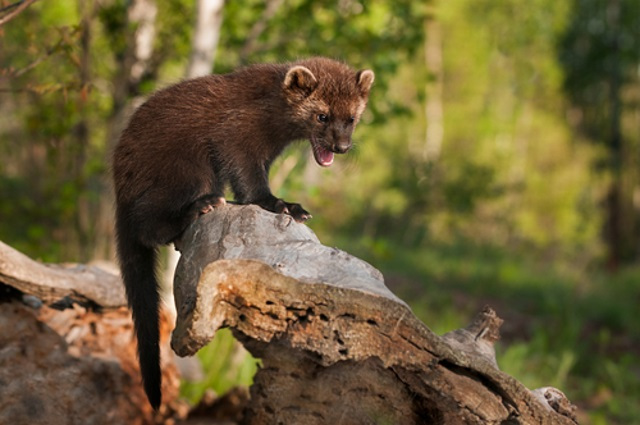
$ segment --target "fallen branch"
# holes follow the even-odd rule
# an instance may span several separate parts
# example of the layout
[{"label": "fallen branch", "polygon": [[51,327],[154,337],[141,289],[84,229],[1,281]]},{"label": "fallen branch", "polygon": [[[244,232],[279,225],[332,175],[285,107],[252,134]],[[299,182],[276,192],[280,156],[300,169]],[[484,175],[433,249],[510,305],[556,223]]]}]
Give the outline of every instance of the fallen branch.
[{"label": "fallen branch", "polygon": [[89,266],[77,264],[68,266],[42,264],[29,258],[25,255],[5,244],[0,241],[0,281],[17,289],[24,293],[35,296],[48,303],[52,303],[67,297],[72,300],[82,302],[91,302],[103,307],[114,308],[126,305],[124,289],[119,277],[94,266]]},{"label": "fallen branch", "polygon": [[16,17],[37,0],[22,0],[15,3],[9,5],[1,9],[0,13],[8,11],[4,16],[0,16],[0,27]]}]

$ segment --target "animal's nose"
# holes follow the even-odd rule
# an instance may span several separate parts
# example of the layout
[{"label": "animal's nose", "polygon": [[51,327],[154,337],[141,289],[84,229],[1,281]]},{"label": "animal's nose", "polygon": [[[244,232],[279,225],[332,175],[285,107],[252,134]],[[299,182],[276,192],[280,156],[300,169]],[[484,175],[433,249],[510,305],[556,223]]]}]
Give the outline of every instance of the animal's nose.
[{"label": "animal's nose", "polygon": [[334,147],[334,151],[337,153],[342,154],[346,153],[351,147],[351,141],[348,141],[344,142],[336,143]]}]

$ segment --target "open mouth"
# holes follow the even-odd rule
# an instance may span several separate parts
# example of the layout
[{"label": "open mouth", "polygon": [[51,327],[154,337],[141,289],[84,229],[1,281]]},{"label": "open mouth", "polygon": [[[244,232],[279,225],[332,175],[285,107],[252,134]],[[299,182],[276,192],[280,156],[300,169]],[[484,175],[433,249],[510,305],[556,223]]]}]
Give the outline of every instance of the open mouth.
[{"label": "open mouth", "polygon": [[325,167],[329,167],[333,163],[334,159],[334,152],[321,146],[314,140],[311,141],[312,148],[315,160],[321,166]]}]

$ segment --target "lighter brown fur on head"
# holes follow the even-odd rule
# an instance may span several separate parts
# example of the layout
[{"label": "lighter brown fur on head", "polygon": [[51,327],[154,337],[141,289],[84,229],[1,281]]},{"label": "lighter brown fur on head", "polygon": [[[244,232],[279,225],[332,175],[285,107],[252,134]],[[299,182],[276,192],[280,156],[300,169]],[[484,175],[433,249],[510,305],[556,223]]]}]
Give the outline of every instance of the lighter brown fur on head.
[{"label": "lighter brown fur on head", "polygon": [[286,96],[295,116],[302,122],[307,132],[317,161],[320,165],[327,166],[332,162],[332,153],[346,153],[352,145],[351,135],[365,108],[370,90],[374,80],[374,73],[370,70],[363,70],[355,72],[347,66],[339,62],[324,58],[313,58],[292,64],[284,79],[283,86]]}]

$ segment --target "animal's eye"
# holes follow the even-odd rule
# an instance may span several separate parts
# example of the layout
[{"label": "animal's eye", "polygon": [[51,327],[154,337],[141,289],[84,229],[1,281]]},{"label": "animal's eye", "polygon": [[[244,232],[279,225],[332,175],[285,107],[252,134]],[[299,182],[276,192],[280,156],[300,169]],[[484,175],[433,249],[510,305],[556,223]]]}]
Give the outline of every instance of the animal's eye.
[{"label": "animal's eye", "polygon": [[353,124],[355,122],[355,118],[356,117],[352,116],[350,117],[349,117],[347,121],[348,121],[349,124]]},{"label": "animal's eye", "polygon": [[329,118],[328,115],[324,114],[318,114],[317,117],[318,121],[322,123],[324,123],[328,122]]}]

